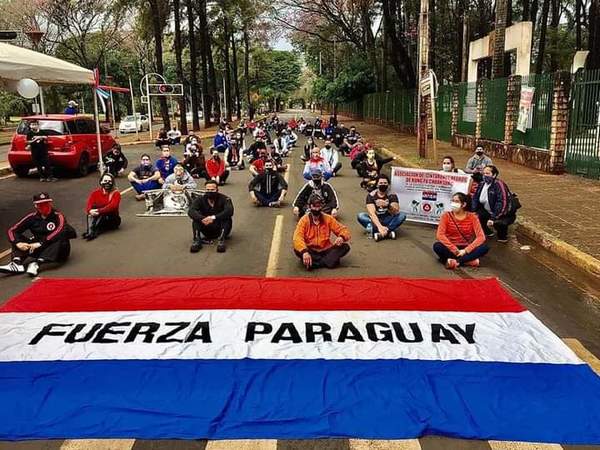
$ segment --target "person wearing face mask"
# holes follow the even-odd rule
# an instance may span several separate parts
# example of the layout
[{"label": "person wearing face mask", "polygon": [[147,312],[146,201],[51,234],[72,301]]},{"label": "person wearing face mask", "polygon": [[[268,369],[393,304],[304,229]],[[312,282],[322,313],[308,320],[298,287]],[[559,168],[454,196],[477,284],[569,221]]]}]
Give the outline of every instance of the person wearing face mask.
[{"label": "person wearing face mask", "polygon": [[195,149],[202,148],[200,140],[197,136],[196,136],[192,134],[188,136],[184,142],[184,149],[183,156],[186,157],[190,155],[191,155],[193,149]]},{"label": "person wearing face mask", "polygon": [[308,211],[308,200],[313,193],[318,195],[323,199],[322,212],[332,215],[333,217],[337,217],[339,210],[339,202],[337,194],[334,188],[328,183],[324,181],[321,170],[317,168],[311,171],[311,180],[306,183],[299,192],[293,202],[293,213],[297,218],[302,216]]},{"label": "person wearing face mask", "polygon": [[377,188],[368,194],[367,193],[366,202],[367,213],[363,212],[358,214],[357,220],[363,227],[371,232],[375,241],[379,241],[385,239],[396,239],[396,231],[406,219],[406,215],[400,211],[399,202],[397,195],[393,193],[388,193],[390,183],[389,179],[384,173],[377,176]]},{"label": "person wearing face mask", "polygon": [[173,173],[175,167],[178,163],[177,159],[171,155],[170,147],[164,145],[161,150],[162,153],[161,158],[157,160],[156,165],[156,169],[160,172],[161,178],[159,181],[162,184],[167,177]]},{"label": "person wearing face mask", "polygon": [[249,186],[250,197],[256,206],[279,207],[287,192],[288,185],[284,178],[276,169],[272,161],[266,161],[264,167],[263,173],[259,174],[250,181]]},{"label": "person wearing face mask", "polygon": [[320,154],[323,159],[327,162],[331,169],[332,176],[336,176],[338,171],[342,168],[342,164],[339,160],[339,154],[336,148],[333,147],[330,140],[326,140],[324,147],[320,150]]},{"label": "person wearing face mask", "polygon": [[202,147],[194,144],[190,144],[189,150],[189,154],[185,156],[185,158],[182,163],[183,166],[187,172],[195,178],[202,178],[207,179],[206,166],[206,161],[204,156]]},{"label": "person wearing face mask", "polygon": [[93,240],[100,234],[105,231],[117,229],[121,223],[121,219],[119,215],[119,208],[121,199],[121,195],[118,189],[115,189],[114,177],[109,173],[105,173],[99,180],[100,187],[94,190],[90,195],[88,199],[86,208],[87,220],[87,231],[81,236],[87,240]]},{"label": "person wearing face mask", "polygon": [[66,261],[70,254],[70,239],[76,238],[76,231],[68,224],[64,215],[53,207],[53,200],[47,192],[42,192],[33,196],[33,203],[35,210],[21,219],[8,230],[8,238],[12,248],[12,259],[9,264],[0,266],[0,273],[13,274],[26,273],[33,277],[37,276],[41,265],[48,263],[60,263]]},{"label": "person wearing face mask", "polygon": [[128,161],[122,151],[121,146],[116,142],[111,149],[104,155],[103,159],[105,167],[106,172],[109,173],[115,177],[119,175],[123,174],[128,165]]},{"label": "person wearing face mask", "polygon": [[222,158],[217,149],[211,147],[211,158],[206,161],[206,170],[207,174],[210,179],[216,181],[220,185],[224,185],[230,173],[230,169],[226,166],[224,158]]},{"label": "person wearing face mask", "polygon": [[[309,199],[309,213],[299,219],[293,237],[293,246],[295,254],[299,257],[307,270],[323,267],[334,268],[338,266],[342,257],[346,255],[350,250],[349,242],[351,237],[349,230],[330,215],[322,212],[323,200],[318,194],[313,193]],[[332,234],[336,239],[331,240]]]},{"label": "person wearing face mask", "polygon": [[230,147],[225,153],[225,159],[228,165],[231,169],[238,170],[245,170],[245,165],[244,160],[242,155],[242,151],[238,144],[238,140],[234,140],[230,143]]},{"label": "person wearing face mask", "polygon": [[188,210],[188,215],[192,219],[193,235],[193,241],[189,252],[195,253],[201,250],[203,244],[207,244],[212,242],[212,240],[217,239],[217,252],[222,253],[226,251],[225,239],[229,236],[232,230],[232,219],[234,212],[233,204],[230,198],[218,192],[218,184],[213,180],[208,180],[205,184],[205,194],[195,199]]},{"label": "person wearing face mask", "polygon": [[461,170],[457,168],[456,169],[454,158],[451,156],[446,156],[443,158],[442,165],[442,170],[443,172],[456,173],[463,173],[465,172]]},{"label": "person wearing face mask", "polygon": [[483,145],[478,144],[475,149],[475,153],[468,161],[464,172],[471,174],[483,172],[484,167],[493,164],[492,160],[487,156],[485,155]]},{"label": "person wearing face mask", "polygon": [[141,161],[140,165],[131,171],[128,176],[128,179],[136,192],[136,200],[144,200],[145,197],[143,193],[144,192],[149,190],[160,189],[159,181],[161,177],[160,172],[153,166],[149,154],[141,154]]},{"label": "person wearing face mask", "polygon": [[465,193],[455,193],[451,201],[451,211],[444,212],[441,216],[436,235],[437,240],[432,247],[441,263],[445,264],[446,268],[452,270],[460,266],[478,267],[481,259],[489,250],[486,244],[486,238],[478,218],[476,214],[467,211],[468,197]]},{"label": "person wearing face mask", "polygon": [[364,159],[357,167],[359,174],[363,179],[361,182],[361,187],[370,191],[376,188],[377,180],[383,165],[396,159],[395,157],[383,158],[376,154],[375,150],[373,148],[369,148],[366,153],[366,157]]},{"label": "person wearing face mask", "polygon": [[307,162],[310,158],[310,157],[312,149],[316,147],[316,144],[314,138],[310,135],[307,139],[303,149],[303,154],[301,157],[302,161]]},{"label": "person wearing face mask", "polygon": [[305,164],[303,172],[303,177],[307,180],[311,180],[311,171],[314,169],[319,169],[322,173],[326,182],[332,175],[332,171],[331,167],[328,162],[321,156],[321,152],[318,147],[314,147],[311,151],[311,155],[309,160]]},{"label": "person wearing face mask", "polygon": [[491,228],[496,229],[498,242],[504,243],[508,242],[508,227],[516,221],[516,210],[520,207],[517,203],[505,182],[498,178],[499,172],[496,166],[492,165],[488,165],[483,170],[483,183],[479,184],[472,200],[472,209],[478,216],[485,235],[489,237],[493,236],[494,232]]},{"label": "person wearing face mask", "polygon": [[166,145],[168,146],[169,144],[169,140],[166,129],[165,128],[161,128],[158,132],[155,141],[155,145],[157,148],[161,148]]},{"label": "person wearing face mask", "polygon": [[228,142],[224,132],[223,129],[219,129],[214,139],[213,146],[217,151],[223,153],[228,147]]},{"label": "person wearing face mask", "polygon": [[197,188],[197,183],[195,180],[186,170],[181,164],[177,164],[174,169],[174,173],[168,176],[163,185],[163,189],[172,191],[173,192],[180,192],[186,190],[193,190]]}]

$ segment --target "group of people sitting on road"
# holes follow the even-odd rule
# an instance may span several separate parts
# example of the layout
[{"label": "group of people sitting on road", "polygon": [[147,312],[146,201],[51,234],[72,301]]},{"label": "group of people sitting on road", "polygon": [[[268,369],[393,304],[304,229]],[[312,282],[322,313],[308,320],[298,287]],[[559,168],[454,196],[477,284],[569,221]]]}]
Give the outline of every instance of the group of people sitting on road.
[{"label": "group of people sitting on road", "polygon": [[[302,175],[306,181],[291,203],[293,215],[298,218],[293,238],[293,250],[307,270],[321,267],[334,268],[350,250],[350,230],[339,221],[341,207],[338,194],[330,181],[340,174],[343,165],[340,157],[349,157],[362,187],[366,190],[365,211],[358,214],[357,221],[375,242],[397,239],[399,228],[406,219],[396,194],[391,191],[390,178],[382,172],[383,166],[395,159],[381,157],[371,145],[363,140],[354,127],[347,129],[332,116],[325,128],[319,118],[313,126],[302,119],[287,124],[275,116],[266,121],[243,123],[234,130],[223,121],[213,141],[210,159],[204,160],[200,138],[192,134],[184,139],[183,161],[179,161],[172,155],[170,145],[160,144],[161,156],[153,163],[150,154],[142,154],[139,165],[126,175],[140,200],[148,190],[165,189],[173,191],[197,190],[199,179],[204,179],[203,194],[194,198],[189,207],[188,214],[192,221],[192,242],[189,252],[196,253],[206,244],[216,241],[218,252],[226,252],[226,240],[232,232],[234,208],[231,199],[218,190],[225,183],[233,161],[239,169],[239,161],[248,161],[250,178],[248,185],[250,199],[256,206],[281,207],[289,188],[285,175],[289,168],[283,159],[294,153],[295,142],[287,141],[285,154],[271,141],[270,132],[280,138],[283,132],[296,130],[309,136],[301,158],[304,162]],[[485,154],[483,147],[478,145],[463,171],[473,175],[472,191],[452,195],[451,210],[442,214],[437,230],[433,251],[448,270],[463,266],[479,267],[480,260],[489,250],[485,240],[497,233],[498,242],[507,242],[509,226],[514,223],[519,205],[518,199],[500,178],[498,169]],[[70,240],[76,237],[75,231],[67,222],[63,214],[54,208],[51,196],[43,191],[33,198],[34,210],[9,229],[8,235],[13,249],[11,263],[0,267],[0,272],[38,274],[40,265],[64,262],[70,254]],[[82,236],[91,241],[104,232],[119,228],[121,221],[119,210],[121,195],[115,184],[115,178],[124,175],[129,163],[117,144],[104,158],[105,170],[99,180],[99,186],[90,194],[86,206],[87,228]],[[460,172],[451,156],[445,156],[442,162],[443,172]],[[322,132],[323,146],[319,147],[315,128],[331,131],[332,137]],[[246,148],[245,136],[251,133],[255,141]],[[238,156],[231,159],[228,154],[241,148]]]}]

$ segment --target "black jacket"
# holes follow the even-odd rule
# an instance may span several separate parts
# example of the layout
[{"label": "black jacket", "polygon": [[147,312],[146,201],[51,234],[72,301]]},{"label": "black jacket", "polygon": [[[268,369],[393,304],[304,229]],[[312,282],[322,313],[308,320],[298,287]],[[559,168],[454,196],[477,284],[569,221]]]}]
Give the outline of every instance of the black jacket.
[{"label": "black jacket", "polygon": [[280,173],[274,170],[269,173],[265,170],[264,172],[259,174],[250,181],[249,186],[249,191],[257,190],[263,194],[269,195],[274,192],[288,189],[288,184]]},{"label": "black jacket", "polygon": [[[334,188],[328,182],[321,182],[320,193],[325,202],[322,209],[326,212],[331,212],[332,209],[339,209],[339,202]],[[301,211],[305,211],[308,206],[308,200],[310,196],[315,190],[314,182],[311,180],[303,186],[293,202],[293,207],[298,207]]]},{"label": "black jacket", "polygon": [[[8,238],[12,245],[21,242],[39,242],[44,246],[59,240],[76,238],[75,230],[67,223],[66,219],[62,213],[53,209],[51,213],[44,219],[37,211],[31,213],[24,217],[17,223],[8,230]],[[26,231],[32,235],[33,239],[27,238]]]},{"label": "black jacket", "polygon": [[234,208],[231,199],[223,194],[217,192],[217,196],[213,206],[210,206],[205,194],[196,198],[192,203],[188,210],[188,214],[191,219],[195,221],[200,221],[205,218],[214,215],[217,220],[221,221],[229,219],[234,215]]},{"label": "black jacket", "polygon": [[110,151],[104,155],[103,160],[104,164],[110,168],[108,169],[112,172],[117,172],[128,167],[128,161],[124,154],[120,151],[118,155],[112,150]]}]

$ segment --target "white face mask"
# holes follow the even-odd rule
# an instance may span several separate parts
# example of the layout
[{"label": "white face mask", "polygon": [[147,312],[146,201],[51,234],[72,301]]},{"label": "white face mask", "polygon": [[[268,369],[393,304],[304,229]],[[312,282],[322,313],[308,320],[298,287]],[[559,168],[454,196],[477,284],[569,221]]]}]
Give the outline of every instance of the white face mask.
[{"label": "white face mask", "polygon": [[452,210],[452,211],[456,211],[460,210],[462,206],[460,202],[452,202],[451,201],[450,206]]},{"label": "white face mask", "polygon": [[443,167],[443,171],[448,172],[450,172],[452,169],[452,165],[449,163],[444,163],[442,167]]}]

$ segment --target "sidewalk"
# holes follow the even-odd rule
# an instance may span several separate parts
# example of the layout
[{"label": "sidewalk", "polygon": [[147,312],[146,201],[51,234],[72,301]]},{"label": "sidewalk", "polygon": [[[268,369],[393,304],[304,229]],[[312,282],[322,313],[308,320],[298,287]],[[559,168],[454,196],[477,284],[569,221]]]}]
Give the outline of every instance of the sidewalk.
[{"label": "sidewalk", "polygon": [[[600,190],[600,182],[570,175],[553,175],[521,166],[504,160],[497,159],[493,161],[499,170],[501,178],[506,181],[512,191],[518,193],[523,206],[519,211],[520,220],[529,227],[529,235],[538,230],[538,236],[530,236],[538,240],[562,240],[567,246],[559,242],[553,244],[564,247],[572,246],[596,259],[591,261],[592,266],[600,267]],[[451,146],[449,143],[438,141],[438,153],[439,161],[421,160],[416,156],[416,136],[402,134],[384,126],[374,125],[344,117],[343,121],[346,126],[350,124],[356,125],[358,131],[370,142],[380,148],[386,149],[400,156],[407,163],[426,168],[440,170],[442,157],[448,155],[455,159],[458,168],[464,168],[471,152]],[[560,254],[560,249],[549,249]],[[587,266],[586,270],[596,272]],[[546,246],[554,243],[545,242]]]}]

